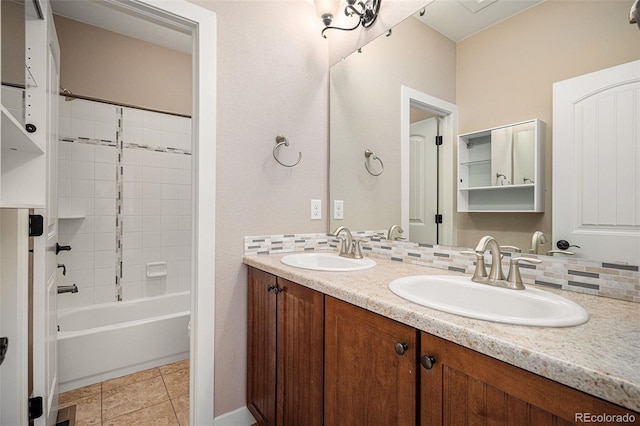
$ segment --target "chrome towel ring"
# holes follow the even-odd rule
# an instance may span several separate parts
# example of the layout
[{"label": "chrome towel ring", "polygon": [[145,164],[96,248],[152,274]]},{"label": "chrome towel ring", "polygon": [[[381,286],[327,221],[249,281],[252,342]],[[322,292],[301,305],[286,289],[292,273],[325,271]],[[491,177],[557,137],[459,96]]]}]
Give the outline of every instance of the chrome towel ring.
[{"label": "chrome towel ring", "polygon": [[301,160],[302,156],[302,152],[299,152],[298,159],[295,163],[291,164],[286,164],[279,160],[277,153],[278,149],[283,145],[288,147],[289,146],[289,142],[286,138],[286,137],[280,135],[276,137],[276,144],[273,149],[273,156],[276,161],[283,166],[288,167],[293,167],[297,165]]},{"label": "chrome towel ring", "polygon": [[[381,159],[372,151],[368,149],[366,149],[364,154],[365,156],[365,160],[364,164],[367,171],[373,176],[379,176],[383,173],[384,169],[384,165]],[[380,171],[377,173],[372,172],[370,168],[368,163],[370,158],[374,160],[377,160],[380,164]]]}]

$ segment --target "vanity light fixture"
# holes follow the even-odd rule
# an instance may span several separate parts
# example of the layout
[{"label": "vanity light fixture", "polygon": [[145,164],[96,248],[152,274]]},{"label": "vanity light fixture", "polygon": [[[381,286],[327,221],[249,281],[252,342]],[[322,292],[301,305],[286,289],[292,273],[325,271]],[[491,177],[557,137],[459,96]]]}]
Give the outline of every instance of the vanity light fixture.
[{"label": "vanity light fixture", "polygon": [[358,16],[358,21],[356,25],[350,28],[343,28],[331,25],[332,22],[341,0],[314,0],[316,11],[323,21],[325,27],[320,34],[326,39],[325,31],[329,29],[333,29],[345,31],[350,31],[354,30],[360,26],[367,28],[371,26],[377,18],[382,0],[346,0],[347,5],[344,10],[345,15],[349,17]]}]

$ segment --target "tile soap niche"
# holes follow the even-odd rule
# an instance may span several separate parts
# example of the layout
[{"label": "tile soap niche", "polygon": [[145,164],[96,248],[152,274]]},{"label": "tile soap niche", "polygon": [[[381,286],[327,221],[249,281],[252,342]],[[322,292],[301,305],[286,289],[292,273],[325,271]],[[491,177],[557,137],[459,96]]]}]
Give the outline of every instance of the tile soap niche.
[{"label": "tile soap niche", "polygon": [[458,212],[544,212],[544,145],[545,123],[537,119],[526,121],[459,135],[458,140]]}]

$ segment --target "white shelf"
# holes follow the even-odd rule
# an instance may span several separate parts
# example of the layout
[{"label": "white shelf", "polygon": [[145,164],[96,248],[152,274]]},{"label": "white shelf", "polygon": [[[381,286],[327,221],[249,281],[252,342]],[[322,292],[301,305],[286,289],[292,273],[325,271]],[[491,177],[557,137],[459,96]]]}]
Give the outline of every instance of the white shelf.
[{"label": "white shelf", "polygon": [[[512,124],[459,135],[458,140],[458,212],[544,213],[544,146],[545,124],[537,119]],[[507,184],[510,182],[532,182],[530,183]],[[497,181],[507,183],[503,185],[496,185]]]},{"label": "white shelf", "polygon": [[19,202],[6,201],[2,200],[1,202],[0,200],[0,208],[23,209],[42,209],[45,207],[44,204],[39,204]]},{"label": "white shelf", "polygon": [[58,216],[58,220],[81,220],[86,218],[86,216],[82,215],[64,215],[62,216]]},{"label": "white shelf", "polygon": [[27,152],[44,153],[44,152],[33,140],[23,127],[4,106],[0,105],[2,120],[1,125],[2,129],[1,140],[1,149]]},{"label": "white shelf", "polygon": [[489,159],[485,159],[487,160],[479,160],[464,162],[460,163],[460,166],[470,167],[475,166],[485,165],[489,165],[491,164],[491,160]]},{"label": "white shelf", "polygon": [[496,186],[498,185],[490,186],[484,186],[465,188],[459,188],[460,191],[476,191],[499,190],[519,189],[526,188],[534,188],[536,184],[520,184],[518,185],[506,185]]}]

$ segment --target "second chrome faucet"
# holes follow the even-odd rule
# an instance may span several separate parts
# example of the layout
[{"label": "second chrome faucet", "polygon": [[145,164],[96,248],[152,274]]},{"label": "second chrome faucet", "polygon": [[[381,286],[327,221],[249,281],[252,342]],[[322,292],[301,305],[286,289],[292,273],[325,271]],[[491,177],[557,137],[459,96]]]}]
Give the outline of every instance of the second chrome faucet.
[{"label": "second chrome faucet", "polygon": [[[522,280],[519,269],[519,262],[525,262],[538,264],[543,262],[538,259],[523,257],[515,257],[510,260],[509,270],[507,278],[505,279],[501,264],[502,256],[498,242],[491,236],[484,236],[479,241],[474,251],[463,251],[462,253],[476,256],[476,265],[472,281],[485,284],[519,290],[525,289]],[[486,250],[491,250],[492,258],[490,272],[487,274],[484,258]]]},{"label": "second chrome faucet", "polygon": [[[361,242],[365,240],[353,237],[348,227],[343,226],[339,226],[336,230],[332,232],[332,235],[338,238],[341,242],[339,250],[339,256],[351,258],[356,259],[362,259],[363,257],[361,250]],[[340,234],[344,233],[344,236],[340,235]]]}]

